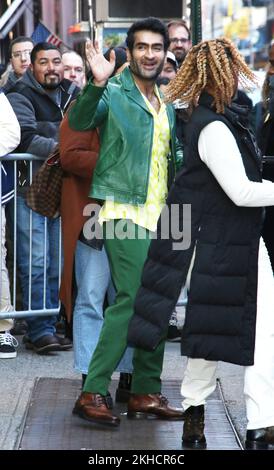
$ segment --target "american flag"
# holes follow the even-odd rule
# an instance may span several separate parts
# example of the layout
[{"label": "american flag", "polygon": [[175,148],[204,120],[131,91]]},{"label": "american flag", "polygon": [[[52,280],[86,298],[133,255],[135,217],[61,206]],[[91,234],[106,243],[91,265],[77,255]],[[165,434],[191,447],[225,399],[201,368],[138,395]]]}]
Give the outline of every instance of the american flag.
[{"label": "american flag", "polygon": [[53,44],[57,47],[60,47],[63,42],[59,37],[52,33],[40,22],[39,22],[33,33],[31,37],[36,44],[42,42],[48,42]]}]

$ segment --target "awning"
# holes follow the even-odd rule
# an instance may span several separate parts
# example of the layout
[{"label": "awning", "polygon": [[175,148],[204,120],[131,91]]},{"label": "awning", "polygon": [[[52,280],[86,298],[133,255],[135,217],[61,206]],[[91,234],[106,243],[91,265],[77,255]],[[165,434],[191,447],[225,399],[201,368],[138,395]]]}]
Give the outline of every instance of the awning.
[{"label": "awning", "polygon": [[4,39],[11,30],[16,22],[18,21],[24,12],[26,7],[25,0],[14,0],[10,6],[0,18],[0,39]]}]

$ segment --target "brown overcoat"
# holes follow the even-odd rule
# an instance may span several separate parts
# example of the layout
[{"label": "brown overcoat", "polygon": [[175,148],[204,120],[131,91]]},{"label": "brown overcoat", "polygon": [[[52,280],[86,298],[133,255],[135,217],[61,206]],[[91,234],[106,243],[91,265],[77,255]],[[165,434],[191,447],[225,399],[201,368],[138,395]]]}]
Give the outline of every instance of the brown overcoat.
[{"label": "brown overcoat", "polygon": [[65,308],[67,318],[70,322],[72,314],[72,286],[74,257],[77,241],[82,228],[88,217],[83,216],[83,210],[86,205],[94,202],[88,196],[91,184],[92,175],[96,164],[99,148],[99,136],[97,130],[81,131],[72,130],[69,126],[67,113],[62,122],[60,128],[60,150],[61,164],[66,173],[63,179],[61,202],[61,213],[63,244],[63,251],[64,259],[60,290],[60,298]]}]

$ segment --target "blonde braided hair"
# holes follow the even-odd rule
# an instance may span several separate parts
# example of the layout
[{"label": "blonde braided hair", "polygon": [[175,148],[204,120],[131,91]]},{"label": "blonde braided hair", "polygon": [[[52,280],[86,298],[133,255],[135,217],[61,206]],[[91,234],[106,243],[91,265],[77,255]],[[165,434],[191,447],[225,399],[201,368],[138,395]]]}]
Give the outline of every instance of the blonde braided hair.
[{"label": "blonde braided hair", "polygon": [[224,113],[225,106],[230,104],[235,91],[236,77],[243,87],[249,89],[253,88],[257,81],[256,77],[247,65],[237,49],[229,39],[223,37],[212,40],[203,41],[191,48],[176,76],[169,84],[165,93],[167,102],[172,102],[177,99],[181,100],[190,107],[190,110],[197,106],[199,97],[203,91],[207,91],[213,98],[217,113]]}]

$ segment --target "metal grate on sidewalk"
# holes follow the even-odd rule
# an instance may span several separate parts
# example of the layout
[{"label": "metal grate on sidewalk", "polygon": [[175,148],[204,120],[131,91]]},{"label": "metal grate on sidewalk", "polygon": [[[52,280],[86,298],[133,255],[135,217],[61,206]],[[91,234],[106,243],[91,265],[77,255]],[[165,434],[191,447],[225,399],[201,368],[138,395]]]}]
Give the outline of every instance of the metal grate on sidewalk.
[{"label": "metal grate on sidewalk", "polygon": [[[126,416],[126,405],[122,404],[115,405],[115,413],[120,415],[121,423],[119,428],[108,428],[104,426],[87,422],[72,414],[72,408],[81,390],[81,382],[77,380],[54,378],[41,378],[36,381],[29,404],[23,430],[18,447],[23,450],[149,450],[181,450],[181,438],[183,425],[183,421],[163,421],[155,419],[137,420],[129,420]],[[219,387],[208,401],[206,412],[206,423],[205,432],[207,440],[208,450],[240,450],[233,430],[227,418]],[[180,380],[165,380],[163,384],[163,394],[167,396],[172,406],[180,406],[181,399],[180,394]],[[110,391],[114,398],[117,381],[113,381]]]}]

